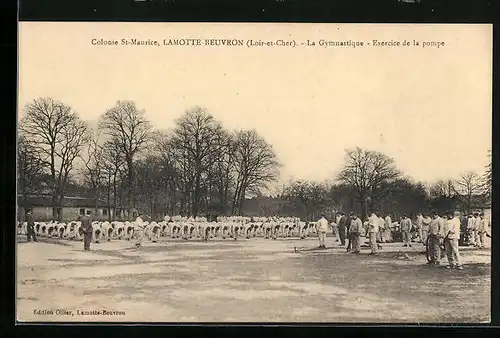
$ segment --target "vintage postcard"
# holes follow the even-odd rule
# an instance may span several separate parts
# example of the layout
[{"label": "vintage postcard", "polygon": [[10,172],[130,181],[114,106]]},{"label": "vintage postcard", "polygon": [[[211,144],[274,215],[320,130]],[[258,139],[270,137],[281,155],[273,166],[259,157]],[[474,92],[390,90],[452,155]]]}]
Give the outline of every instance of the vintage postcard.
[{"label": "vintage postcard", "polygon": [[491,255],[492,25],[360,24],[139,23],[23,22],[19,24],[19,88],[17,181],[16,310],[18,322],[212,322],[425,323],[486,323],[490,321]]}]

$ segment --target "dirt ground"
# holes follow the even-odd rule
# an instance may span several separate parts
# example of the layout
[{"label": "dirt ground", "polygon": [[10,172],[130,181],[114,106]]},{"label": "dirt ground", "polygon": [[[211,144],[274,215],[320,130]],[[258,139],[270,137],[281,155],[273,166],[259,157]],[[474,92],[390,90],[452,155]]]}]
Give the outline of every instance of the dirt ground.
[{"label": "dirt ground", "polygon": [[368,247],[358,256],[347,253],[329,236],[326,250],[294,252],[294,248],[313,248],[317,246],[317,239],[288,239],[268,240],[261,238],[202,242],[197,240],[188,241],[163,239],[158,243],[146,243],[139,250],[133,246],[133,242],[117,241],[92,244],[92,252],[83,252],[83,242],[41,239],[36,243],[28,243],[21,237],[17,246],[17,317],[19,321],[91,322],[95,321],[130,322],[328,322],[469,323],[488,322],[490,318],[490,281],[491,251],[460,247],[464,267],[463,271],[427,266],[423,245],[415,243],[412,248],[403,248],[401,243],[384,244],[379,256],[370,256]]}]

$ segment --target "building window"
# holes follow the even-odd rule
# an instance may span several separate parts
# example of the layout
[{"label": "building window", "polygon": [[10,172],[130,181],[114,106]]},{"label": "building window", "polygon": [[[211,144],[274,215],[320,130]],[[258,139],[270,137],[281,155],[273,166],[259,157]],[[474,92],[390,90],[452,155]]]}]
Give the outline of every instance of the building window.
[{"label": "building window", "polygon": [[107,216],[108,214],[108,210],[107,209],[103,209],[102,214],[104,215],[102,216]]},{"label": "building window", "polygon": [[85,209],[83,208],[81,208],[79,212],[81,216],[82,215],[85,215]]}]

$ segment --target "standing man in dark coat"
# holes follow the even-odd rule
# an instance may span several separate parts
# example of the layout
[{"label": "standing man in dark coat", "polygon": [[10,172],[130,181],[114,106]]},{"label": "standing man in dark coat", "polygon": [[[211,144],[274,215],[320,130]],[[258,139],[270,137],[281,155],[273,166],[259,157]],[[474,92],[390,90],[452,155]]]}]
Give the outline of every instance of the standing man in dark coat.
[{"label": "standing man in dark coat", "polygon": [[30,242],[32,237],[34,242],[37,242],[37,239],[35,229],[35,225],[33,217],[32,212],[30,209],[27,213],[26,217],[27,227],[27,241]]},{"label": "standing man in dark coat", "polygon": [[338,226],[339,238],[342,246],[345,246],[346,235],[348,230],[348,228],[351,222],[350,218],[343,212],[340,213],[341,217],[339,221]]},{"label": "standing man in dark coat", "polygon": [[90,251],[90,244],[92,240],[93,231],[91,215],[90,212],[86,214],[88,215],[84,215],[81,220],[81,226],[84,233],[84,250],[86,251]]}]

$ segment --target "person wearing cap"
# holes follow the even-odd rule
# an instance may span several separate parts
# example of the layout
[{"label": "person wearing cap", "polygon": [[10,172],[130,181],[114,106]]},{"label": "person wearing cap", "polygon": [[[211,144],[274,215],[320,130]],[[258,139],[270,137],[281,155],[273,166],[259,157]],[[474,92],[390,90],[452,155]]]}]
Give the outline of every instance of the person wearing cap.
[{"label": "person wearing cap", "polygon": [[358,216],[357,214],[354,214],[352,218],[351,224],[349,228],[349,231],[351,243],[351,251],[349,251],[353,254],[359,254],[360,252],[360,235],[363,228],[363,224],[361,220]]},{"label": "person wearing cap", "polygon": [[318,220],[317,224],[318,228],[317,229],[319,241],[319,248],[326,248],[325,244],[326,238],[326,234],[328,230],[328,222],[326,219],[324,214],[321,214],[321,218]]},{"label": "person wearing cap", "polygon": [[411,247],[411,232],[412,224],[411,219],[408,218],[406,213],[401,221],[401,229],[403,242],[403,246],[406,247]]},{"label": "person wearing cap", "polygon": [[29,209],[26,216],[27,228],[27,241],[30,242],[32,238],[34,242],[37,242],[37,239],[35,229],[35,225],[32,213],[31,209],[30,211]]},{"label": "person wearing cap", "polygon": [[82,216],[81,221],[81,228],[83,232],[84,236],[84,251],[90,251],[90,244],[92,240],[93,230],[92,221],[92,217],[91,219],[92,212],[87,210],[87,214]]},{"label": "person wearing cap", "polygon": [[449,213],[449,219],[445,222],[443,234],[444,234],[444,244],[447,257],[448,261],[448,269],[455,268],[462,270],[463,268],[461,262],[459,251],[458,241],[460,234],[460,220],[459,218],[460,214],[457,210],[453,213]]},{"label": "person wearing cap", "polygon": [[431,221],[429,225],[428,240],[429,238],[429,256],[430,260],[427,264],[434,265],[440,265],[441,250],[440,246],[441,236],[441,231],[440,227],[442,223],[442,220],[436,212],[433,212]]}]

